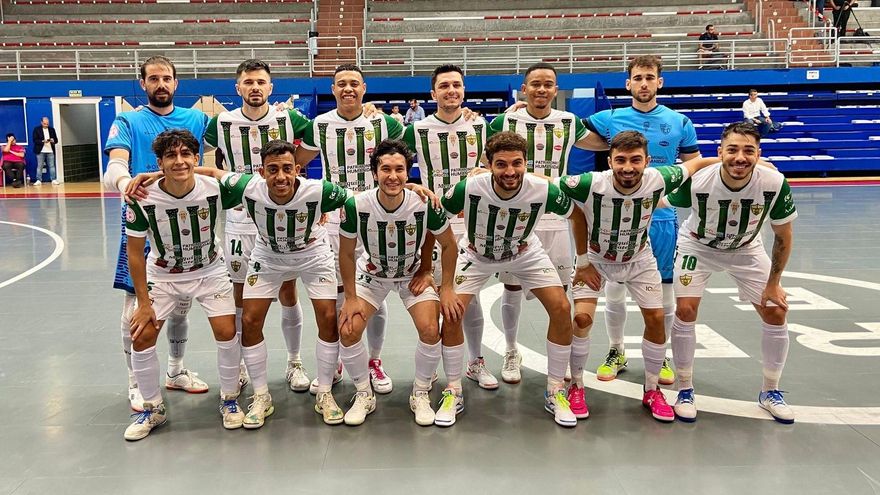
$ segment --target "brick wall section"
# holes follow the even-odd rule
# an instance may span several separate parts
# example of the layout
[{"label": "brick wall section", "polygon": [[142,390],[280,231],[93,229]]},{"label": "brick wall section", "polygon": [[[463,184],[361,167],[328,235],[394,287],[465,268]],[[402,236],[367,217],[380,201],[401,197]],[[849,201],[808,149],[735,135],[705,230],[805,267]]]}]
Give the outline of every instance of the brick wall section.
[{"label": "brick wall section", "polygon": [[[809,26],[808,22],[802,17],[798,9],[802,4],[784,0],[745,0],[745,6],[752,15],[757,16],[757,3],[761,1],[763,9],[763,20],[760,29],[765,37],[771,36],[766,26],[770,20],[774,21],[776,29],[775,35],[776,39],[787,39],[791,28],[803,28]],[[808,66],[825,66],[829,57],[822,49],[821,43],[814,38],[815,32],[807,30],[808,31],[795,31],[792,48],[791,65],[799,67]],[[785,45],[779,42],[777,50],[781,52]]]},{"label": "brick wall section", "polygon": [[[357,46],[363,46],[363,37],[365,0],[321,0],[318,13],[318,30],[320,38],[343,37],[355,37]],[[338,40],[334,39],[319,39],[318,47],[319,51],[315,61],[315,75],[325,75],[332,74],[332,68],[343,63],[355,63],[356,59],[355,41],[351,39]]]}]

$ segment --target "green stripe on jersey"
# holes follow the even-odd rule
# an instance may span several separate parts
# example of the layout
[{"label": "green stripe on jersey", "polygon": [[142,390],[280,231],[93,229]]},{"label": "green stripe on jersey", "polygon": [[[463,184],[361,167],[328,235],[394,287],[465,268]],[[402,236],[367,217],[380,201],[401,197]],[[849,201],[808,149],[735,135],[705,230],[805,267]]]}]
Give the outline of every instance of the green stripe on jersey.
[{"label": "green stripe on jersey", "polygon": [[431,160],[431,156],[428,135],[430,130],[423,128],[418,130],[421,148],[423,149],[419,156],[419,160],[423,161],[426,167],[427,174],[428,188],[433,191],[434,189],[434,183],[433,166]]},{"label": "green stripe on jersey", "polygon": [[202,261],[202,250],[199,245],[201,240],[200,227],[198,216],[198,206],[187,206],[186,208],[190,221],[190,225],[192,238],[193,252],[193,269],[201,268],[203,266]]},{"label": "green stripe on jersey", "polygon": [[247,126],[240,126],[239,129],[241,136],[242,156],[244,163],[244,169],[245,173],[253,173],[251,157],[251,149],[249,133],[251,127]]},{"label": "green stripe on jersey", "polygon": [[395,221],[395,227],[397,231],[397,266],[394,277],[399,278],[404,276],[406,268],[405,261],[406,263],[406,255],[405,257],[406,249],[406,220]]},{"label": "green stripe on jersey", "polygon": [[164,259],[166,253],[164,241],[163,242],[156,218],[156,205],[144,205],[142,208],[147,216],[150,230],[154,233],[154,245],[151,245],[151,249],[156,249],[158,253],[158,259]]},{"label": "green stripe on jersey", "polygon": [[179,210],[176,208],[171,209],[166,209],[165,212],[169,219],[170,228],[172,235],[172,241],[175,260],[175,264],[172,270],[175,271],[182,271],[183,267],[183,260],[182,245],[180,229],[177,215]]}]

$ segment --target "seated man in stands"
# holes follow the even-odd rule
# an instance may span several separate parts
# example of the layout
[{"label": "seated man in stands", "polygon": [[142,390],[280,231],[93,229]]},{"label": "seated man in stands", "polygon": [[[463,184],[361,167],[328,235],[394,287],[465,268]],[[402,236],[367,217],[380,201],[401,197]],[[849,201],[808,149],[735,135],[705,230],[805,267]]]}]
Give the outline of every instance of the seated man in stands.
[{"label": "seated man in stands", "polygon": [[758,93],[756,89],[749,89],[749,98],[745,101],[742,106],[744,121],[754,124],[759,130],[761,137],[764,137],[771,132],[774,128],[769,111],[761,98],[758,97]]},{"label": "seated man in stands", "polygon": [[2,151],[2,166],[11,182],[14,188],[22,187],[26,180],[25,163],[25,149],[21,146],[17,144],[13,133],[8,133],[6,137],[7,141]]},{"label": "seated man in stands", "polygon": [[714,60],[718,60],[718,35],[713,24],[708,24],[706,28],[705,32],[700,35],[699,39],[701,42],[698,48],[698,56],[700,63],[700,69],[712,64]]}]

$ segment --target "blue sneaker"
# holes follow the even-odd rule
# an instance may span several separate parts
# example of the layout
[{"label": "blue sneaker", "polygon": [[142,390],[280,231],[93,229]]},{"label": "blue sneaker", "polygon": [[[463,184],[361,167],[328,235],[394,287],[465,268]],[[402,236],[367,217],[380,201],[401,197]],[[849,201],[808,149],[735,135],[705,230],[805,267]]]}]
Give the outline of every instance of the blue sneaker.
[{"label": "blue sneaker", "polygon": [[696,421],[697,411],[694,402],[694,391],[693,387],[688,389],[679,390],[676,402],[674,406],[675,417],[681,421],[691,423]]},{"label": "blue sneaker", "polygon": [[794,413],[784,400],[783,395],[784,392],[779,390],[770,390],[765,392],[760,393],[758,399],[759,405],[764,409],[768,411],[776,421],[785,424],[792,424],[795,420]]}]

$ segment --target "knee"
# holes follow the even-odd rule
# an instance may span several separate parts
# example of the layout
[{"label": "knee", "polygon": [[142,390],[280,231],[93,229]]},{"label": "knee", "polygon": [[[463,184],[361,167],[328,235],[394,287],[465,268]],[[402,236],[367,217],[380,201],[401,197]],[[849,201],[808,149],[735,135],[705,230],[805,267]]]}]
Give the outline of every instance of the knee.
[{"label": "knee", "polygon": [[697,307],[689,304],[677,304],[675,312],[675,316],[680,320],[686,322],[692,322],[696,321],[697,317]]},{"label": "knee", "polygon": [[364,325],[358,325],[353,324],[347,325],[339,329],[339,336],[342,346],[349,347],[356,344],[361,341],[362,334],[365,327]]},{"label": "knee", "polygon": [[245,311],[242,316],[242,328],[244,333],[249,334],[254,334],[261,333],[264,324],[265,316],[261,316],[252,312]]},{"label": "knee", "polygon": [[419,337],[421,341],[427,344],[433,345],[440,341],[440,327],[438,322],[434,321],[423,326],[419,331]]},{"label": "knee", "polygon": [[586,313],[576,313],[573,320],[576,327],[580,329],[587,329],[591,327],[593,323],[593,319],[592,316]]},{"label": "knee", "polygon": [[563,297],[550,303],[547,309],[551,319],[563,319],[567,321],[571,319],[571,306],[567,298]]},{"label": "knee", "polygon": [[781,307],[775,306],[770,307],[766,307],[762,312],[762,320],[768,324],[773,325],[781,325],[785,324],[787,315],[787,311]]}]

